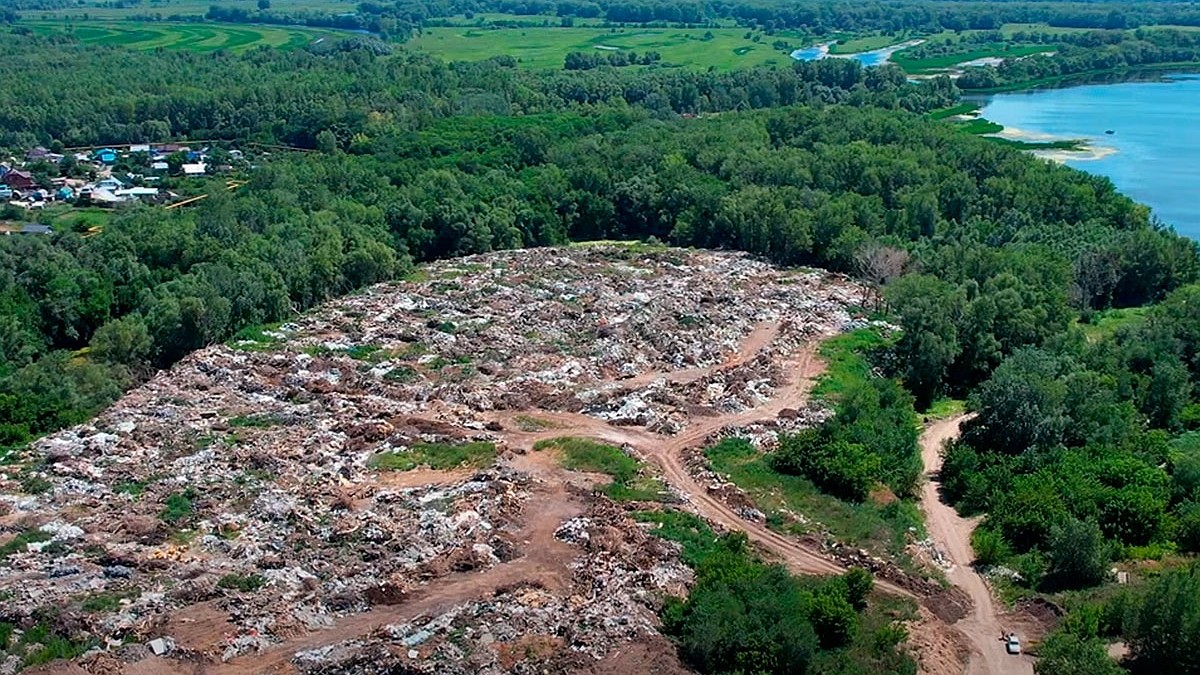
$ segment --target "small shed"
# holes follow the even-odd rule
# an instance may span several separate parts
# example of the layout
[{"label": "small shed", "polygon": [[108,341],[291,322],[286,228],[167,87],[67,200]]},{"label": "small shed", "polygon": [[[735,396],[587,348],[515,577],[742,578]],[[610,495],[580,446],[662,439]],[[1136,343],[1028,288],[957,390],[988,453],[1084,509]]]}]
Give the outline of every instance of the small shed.
[{"label": "small shed", "polygon": [[183,174],[186,176],[200,176],[205,174],[207,168],[204,163],[195,163],[193,164],[183,164],[182,167]]}]

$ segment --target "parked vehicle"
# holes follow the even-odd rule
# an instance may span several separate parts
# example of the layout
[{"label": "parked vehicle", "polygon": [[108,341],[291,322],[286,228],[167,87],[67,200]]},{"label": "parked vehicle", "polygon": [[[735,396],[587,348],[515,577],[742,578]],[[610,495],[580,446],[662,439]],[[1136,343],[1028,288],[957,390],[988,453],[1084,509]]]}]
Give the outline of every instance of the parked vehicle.
[{"label": "parked vehicle", "polygon": [[1018,637],[1015,633],[1011,633],[1007,636],[1006,645],[1006,649],[1007,653],[1015,655],[1021,654],[1021,645]]}]

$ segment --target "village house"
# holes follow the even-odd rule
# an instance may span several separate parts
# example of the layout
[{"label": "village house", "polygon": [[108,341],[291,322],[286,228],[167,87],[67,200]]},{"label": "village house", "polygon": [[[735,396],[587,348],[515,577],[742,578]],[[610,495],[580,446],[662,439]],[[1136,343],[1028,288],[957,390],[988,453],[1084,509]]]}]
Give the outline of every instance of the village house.
[{"label": "village house", "polygon": [[5,185],[15,190],[27,190],[35,188],[37,184],[31,173],[15,169],[11,169],[0,178]]},{"label": "village house", "polygon": [[54,153],[41,146],[29,150],[26,154],[26,162],[36,162],[43,161],[56,164],[62,160],[64,156],[62,154]]},{"label": "village house", "polygon": [[96,160],[103,164],[108,165],[115,164],[118,158],[118,154],[116,150],[109,148],[95,150],[94,156]]}]

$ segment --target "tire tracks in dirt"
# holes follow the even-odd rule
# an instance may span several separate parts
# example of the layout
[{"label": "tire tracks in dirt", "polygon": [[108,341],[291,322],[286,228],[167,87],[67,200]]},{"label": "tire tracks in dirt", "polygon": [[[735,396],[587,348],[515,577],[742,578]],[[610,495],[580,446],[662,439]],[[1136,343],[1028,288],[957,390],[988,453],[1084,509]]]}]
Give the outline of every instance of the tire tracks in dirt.
[{"label": "tire tracks in dirt", "polygon": [[[582,414],[534,410],[506,411],[495,420],[511,425],[518,417],[534,417],[552,424],[554,428],[537,432],[499,432],[509,444],[529,450],[539,440],[571,436],[630,446],[636,453],[659,468],[665,481],[683,496],[700,515],[728,529],[744,532],[749,539],[776,556],[794,573],[824,575],[844,573],[846,568],[823,554],[787,536],[741,517],[697,482],[683,463],[682,454],[685,449],[702,445],[722,429],[775,419],[785,409],[802,407],[809,402],[811,390],[826,367],[817,354],[823,335],[804,344],[800,351],[782,364],[789,378],[777,388],[773,397],[759,406],[741,412],[698,418],[674,436],[661,435],[641,429],[613,426],[602,420]],[[695,379],[745,364],[769,347],[780,332],[780,326],[759,325],[743,344],[735,357],[719,365],[688,371],[698,374]],[[890,593],[916,598],[913,592],[878,578],[876,586]],[[648,383],[654,379],[641,376],[639,380]]]},{"label": "tire tracks in dirt", "polygon": [[926,516],[926,525],[929,536],[950,561],[952,566],[946,575],[949,581],[967,593],[973,605],[969,614],[952,626],[967,639],[971,651],[966,670],[967,675],[1033,675],[1033,659],[1027,655],[1014,656],[1007,653],[1001,636],[1006,630],[1003,611],[998,607],[985,580],[972,566],[974,558],[970,540],[977,521],[960,516],[953,507],[942,501],[940,475],[943,460],[941,451],[945,443],[959,435],[962,422],[969,418],[966,414],[934,422],[925,429],[920,442],[927,480],[922,488],[921,503]]}]

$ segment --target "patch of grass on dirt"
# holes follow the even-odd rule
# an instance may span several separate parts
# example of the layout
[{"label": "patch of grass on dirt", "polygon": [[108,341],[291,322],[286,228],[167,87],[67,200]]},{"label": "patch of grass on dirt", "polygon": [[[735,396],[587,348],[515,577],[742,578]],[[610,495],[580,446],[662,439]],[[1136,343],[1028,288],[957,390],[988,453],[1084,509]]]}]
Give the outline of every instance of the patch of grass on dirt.
[{"label": "patch of grass on dirt", "polygon": [[496,454],[495,444],[488,442],[472,442],[460,444],[440,443],[419,443],[402,452],[386,452],[374,455],[368,461],[368,466],[375,469],[395,471],[409,471],[423,466],[436,470],[449,470],[462,467],[484,468],[494,463]]},{"label": "patch of grass on dirt", "polygon": [[21,666],[28,667],[44,664],[61,659],[68,660],[78,657],[92,647],[93,641],[76,641],[55,631],[45,622],[40,622],[22,635],[17,645],[7,647],[6,653],[21,655]]},{"label": "patch of grass on dirt", "polygon": [[280,420],[272,415],[252,415],[248,416],[236,416],[228,420],[228,424],[232,427],[239,428],[268,428],[280,424]]},{"label": "patch of grass on dirt", "polygon": [[35,529],[29,529],[17,534],[14,538],[0,546],[0,561],[5,560],[12,555],[26,550],[28,544],[48,541],[53,536],[49,533]]},{"label": "patch of grass on dirt", "polygon": [[31,495],[42,494],[50,490],[54,486],[51,482],[43,477],[27,469],[22,472],[19,482],[22,491]]},{"label": "patch of grass on dirt", "polygon": [[276,335],[281,324],[277,323],[271,323],[247,327],[238,332],[234,336],[227,344],[234,350],[248,352],[262,352],[274,350],[282,341]]},{"label": "patch of grass on dirt", "polygon": [[403,384],[416,381],[420,376],[417,370],[411,366],[407,365],[400,365],[388,371],[383,377],[384,380]]},{"label": "patch of grass on dirt", "polygon": [[701,518],[693,514],[680,511],[640,511],[631,515],[636,522],[653,523],[658,526],[651,531],[655,536],[682,544],[682,560],[691,567],[695,568],[716,550],[718,537],[708,524]]},{"label": "patch of grass on dirt", "polygon": [[137,481],[123,481],[118,483],[113,486],[113,493],[127,494],[135,498],[140,497],[151,482],[150,480],[139,480]]},{"label": "patch of grass on dirt", "polygon": [[949,418],[962,413],[965,411],[965,401],[958,399],[943,398],[934,401],[926,411],[921,416],[923,423]]},{"label": "patch of grass on dirt", "polygon": [[801,515],[826,527],[841,541],[891,558],[905,565],[907,557],[904,552],[909,528],[915,528],[918,533],[923,529],[919,509],[911,502],[895,501],[880,505],[869,500],[863,503],[851,503],[821,493],[813,483],[804,477],[778,473],[770,467],[766,456],[743,439],[729,438],[707,449],[705,453],[713,470],[725,475],[751,498],[759,510],[768,515],[768,522],[773,528],[798,534],[804,534],[811,529],[802,524],[785,520],[784,511]]},{"label": "patch of grass on dirt", "polygon": [[189,489],[169,495],[160,514],[161,519],[166,522],[174,524],[179,524],[192,515],[194,511],[193,500],[196,496],[195,489]]},{"label": "patch of grass on dirt", "polygon": [[533,446],[535,450],[553,449],[559,451],[562,466],[570,470],[603,473],[611,475],[614,480],[602,491],[615,501],[661,501],[667,493],[662,483],[655,477],[643,474],[641,463],[618,448],[586,439],[566,437],[540,441]]},{"label": "patch of grass on dirt", "polygon": [[81,604],[81,610],[85,612],[114,612],[118,610],[122,599],[137,597],[141,593],[138,588],[115,591],[104,591],[91,594],[85,597]]},{"label": "patch of grass on dirt", "polygon": [[381,348],[376,345],[357,345],[347,350],[346,355],[352,359],[370,362],[376,360]]},{"label": "patch of grass on dirt", "polygon": [[259,574],[242,575],[234,573],[224,575],[217,583],[218,588],[240,591],[243,592],[253,592],[259,590],[267,581]]},{"label": "patch of grass on dirt", "polygon": [[826,341],[821,346],[820,355],[828,365],[827,371],[820,379],[813,391],[814,397],[829,400],[838,398],[844,392],[870,378],[872,369],[867,354],[888,344],[889,340],[883,336],[877,328],[864,328],[839,335]]},{"label": "patch of grass on dirt", "polygon": [[561,428],[561,425],[551,420],[548,420],[528,415],[517,415],[514,419],[519,430],[525,432],[534,432],[552,429]]}]

